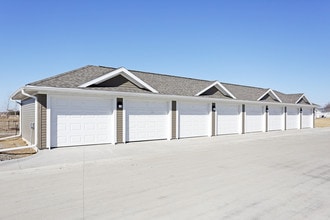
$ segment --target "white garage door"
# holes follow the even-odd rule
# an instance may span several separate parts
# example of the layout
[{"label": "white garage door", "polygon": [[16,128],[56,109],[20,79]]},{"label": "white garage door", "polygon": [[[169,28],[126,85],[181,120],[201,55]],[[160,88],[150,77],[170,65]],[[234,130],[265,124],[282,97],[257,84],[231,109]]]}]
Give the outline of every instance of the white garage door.
[{"label": "white garage door", "polygon": [[209,114],[210,108],[209,104],[186,103],[179,103],[178,107],[179,111],[179,138],[190,137],[205,136],[209,135],[211,127],[211,119]]},{"label": "white garage door", "polygon": [[293,107],[289,107],[287,108],[286,129],[299,129],[300,127],[300,123],[299,108]]},{"label": "white garage door", "polygon": [[261,106],[251,106],[247,105],[245,110],[246,110],[245,129],[246,132],[255,132],[264,131],[265,124],[264,113],[264,108]]},{"label": "white garage door", "polygon": [[268,129],[269,131],[278,130],[283,130],[284,128],[284,120],[283,109],[284,108],[280,107],[269,106],[268,117]]},{"label": "white garage door", "polygon": [[302,126],[302,128],[312,128],[313,126],[313,110],[309,108],[303,108]]},{"label": "white garage door", "polygon": [[224,134],[231,134],[240,133],[241,127],[241,122],[240,118],[241,106],[239,105],[230,105],[218,104],[217,107],[218,118],[217,123],[218,132],[217,132],[219,135]]},{"label": "white garage door", "polygon": [[111,143],[113,139],[113,128],[112,130],[113,121],[112,117],[113,111],[113,104],[112,100],[101,99],[97,98],[73,97],[51,97],[51,147],[71,146],[80,145]]},{"label": "white garage door", "polygon": [[169,107],[167,102],[145,101],[134,101],[128,100],[123,104],[125,104],[126,118],[126,140],[129,141],[154,140],[159,139],[166,139],[168,135],[169,127],[168,112]]}]

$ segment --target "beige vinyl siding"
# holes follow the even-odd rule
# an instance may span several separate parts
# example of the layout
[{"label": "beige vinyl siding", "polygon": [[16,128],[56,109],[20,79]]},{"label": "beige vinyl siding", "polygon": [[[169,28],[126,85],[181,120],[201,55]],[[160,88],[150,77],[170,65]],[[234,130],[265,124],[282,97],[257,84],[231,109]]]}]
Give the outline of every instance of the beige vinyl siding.
[{"label": "beige vinyl siding", "polygon": [[245,134],[245,123],[246,113],[245,104],[242,104],[242,134]]},{"label": "beige vinyl siding", "polygon": [[30,98],[29,99],[23,100],[22,103],[21,113],[22,115],[22,125],[21,129],[22,133],[22,138],[31,144],[35,144],[34,143],[35,136],[34,129],[31,128],[31,123],[34,123],[35,121],[35,103],[34,99]]},{"label": "beige vinyl siding", "polygon": [[47,144],[46,141],[47,143],[47,96],[45,95],[39,95],[37,96],[38,102],[38,138],[39,136],[37,145],[39,149],[45,149]]},{"label": "beige vinyl siding", "polygon": [[117,125],[117,135],[116,133],[117,137],[117,143],[123,143],[123,108],[118,108],[118,103],[122,103],[120,104],[123,105],[123,99],[121,98],[117,98],[117,113],[116,117]]},{"label": "beige vinyl siding", "polygon": [[265,117],[266,115],[265,124],[265,131],[268,132],[269,130],[269,108],[270,107],[266,106]]},{"label": "beige vinyl siding", "polygon": [[303,111],[301,107],[300,110],[298,111],[300,111],[299,115],[299,119],[300,127],[298,128],[302,129],[303,127]]},{"label": "beige vinyl siding", "polygon": [[171,109],[172,115],[171,122],[172,126],[171,127],[172,137],[170,138],[175,139],[177,138],[176,134],[177,122],[177,108],[176,101],[172,101],[172,105]]},{"label": "beige vinyl siding", "polygon": [[215,112],[216,104],[214,103],[212,103],[212,124],[211,122],[212,126],[212,136],[215,136],[216,134],[216,110]]}]

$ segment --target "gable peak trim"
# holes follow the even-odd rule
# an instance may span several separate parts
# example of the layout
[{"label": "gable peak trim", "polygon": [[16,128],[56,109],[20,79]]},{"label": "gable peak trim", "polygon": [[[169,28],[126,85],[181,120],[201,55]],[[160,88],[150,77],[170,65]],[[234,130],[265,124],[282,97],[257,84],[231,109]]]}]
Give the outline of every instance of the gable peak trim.
[{"label": "gable peak trim", "polygon": [[305,95],[306,94],[302,94],[295,103],[296,104],[297,104],[303,99],[308,103],[311,105],[312,105],[312,104]]},{"label": "gable peak trim", "polygon": [[260,96],[257,100],[258,101],[262,100],[262,98],[263,98],[268,94],[273,98],[281,103],[282,103],[282,101],[278,96],[272,89],[268,89],[264,94]]},{"label": "gable peak trim", "polygon": [[213,87],[215,87],[220,91],[226,95],[227,95],[234,99],[237,99],[227,88],[218,81],[213,82],[212,84],[205,88],[201,91],[196,94],[195,95],[195,96],[199,96]]},{"label": "gable peak trim", "polygon": [[85,83],[77,87],[81,88],[85,88],[94,84],[99,84],[103,82],[119,75],[121,75],[141,88],[144,88],[154,93],[159,93],[157,90],[152,87],[136,76],[124,67],[120,67],[120,68],[114,70],[102,76]]}]

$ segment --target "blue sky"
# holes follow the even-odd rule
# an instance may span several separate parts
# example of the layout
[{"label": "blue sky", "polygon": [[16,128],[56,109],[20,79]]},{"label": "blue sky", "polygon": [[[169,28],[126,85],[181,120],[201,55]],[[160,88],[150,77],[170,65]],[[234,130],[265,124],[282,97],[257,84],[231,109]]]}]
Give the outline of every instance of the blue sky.
[{"label": "blue sky", "polygon": [[6,109],[8,97],[18,88],[28,83],[87,65],[99,65],[117,67],[183,76],[275,89],[287,93],[304,93],[313,102],[323,106],[330,101],[330,1],[326,0],[307,1],[301,0],[242,0],[160,1],[118,1],[38,0],[0,0],[0,110]]}]

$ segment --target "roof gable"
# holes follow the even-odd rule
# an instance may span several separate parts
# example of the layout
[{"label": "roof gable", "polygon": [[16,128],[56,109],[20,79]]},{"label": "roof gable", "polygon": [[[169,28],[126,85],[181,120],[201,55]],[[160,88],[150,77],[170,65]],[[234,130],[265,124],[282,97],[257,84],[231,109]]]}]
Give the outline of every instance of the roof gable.
[{"label": "roof gable", "polygon": [[159,92],[143,81],[125,68],[121,67],[97,78],[83,84],[78,87],[82,88],[86,88],[92,86],[96,86],[103,87],[99,85],[101,85],[105,86],[106,85],[114,85],[119,83],[109,81],[115,78],[120,75],[125,78],[133,84],[142,89],[145,89],[150,91],[154,93],[159,93]]},{"label": "roof gable", "polygon": [[211,88],[200,95],[200,97],[207,97],[216,98],[227,99],[231,99],[233,98],[227,95],[222,93],[219,89],[215,87],[211,87]]},{"label": "roof gable", "polygon": [[[259,97],[257,101],[269,101],[271,100],[276,101],[282,103],[282,101],[278,96],[272,89],[268,89],[263,95]],[[271,98],[273,99],[268,99]]]},{"label": "roof gable", "polygon": [[118,87],[135,88],[139,88],[139,87],[129,80],[120,74],[116,76],[103,82],[96,84],[91,85],[88,87]]},{"label": "roof gable", "polygon": [[[196,94],[195,96],[208,95],[207,91],[208,92],[211,92],[211,94],[214,94],[216,91],[217,90],[226,97],[229,97],[233,99],[237,99],[229,90],[218,81],[215,81],[210,85],[205,88]],[[216,88],[216,90],[213,89]]]},{"label": "roof gable", "polygon": [[307,104],[312,105],[312,104],[303,93],[300,98],[297,100],[295,104]]}]

